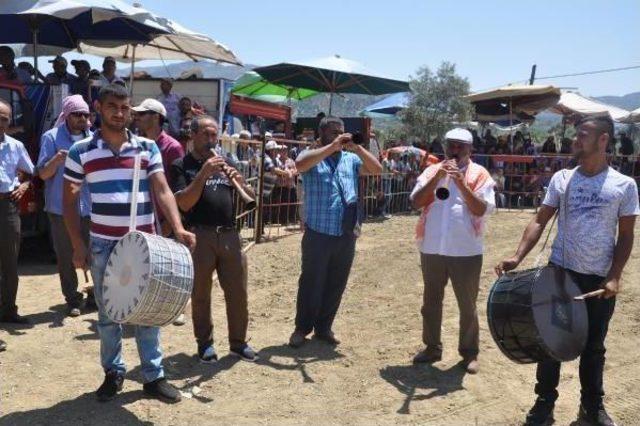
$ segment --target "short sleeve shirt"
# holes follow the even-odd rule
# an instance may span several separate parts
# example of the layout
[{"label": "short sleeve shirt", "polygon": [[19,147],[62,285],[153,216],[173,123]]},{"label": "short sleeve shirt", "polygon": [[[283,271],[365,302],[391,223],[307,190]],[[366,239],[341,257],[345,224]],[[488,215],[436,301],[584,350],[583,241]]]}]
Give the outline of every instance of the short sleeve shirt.
[{"label": "short sleeve shirt", "polygon": [[0,141],[0,193],[5,193],[13,191],[20,183],[18,177],[18,172],[21,171],[30,174],[34,174],[34,167],[32,161],[23,144],[19,141],[5,134],[4,140]]},{"label": "short sleeve shirt", "polygon": [[314,231],[333,236],[339,236],[343,235],[342,222],[346,204],[350,204],[356,202],[358,198],[358,190],[359,172],[363,161],[354,153],[343,151],[337,157],[331,156],[325,159],[307,171],[303,175],[305,225]]},{"label": "short sleeve shirt", "polygon": [[74,144],[69,151],[65,165],[64,178],[70,182],[80,183],[86,180],[91,198],[91,225],[90,232],[92,236],[109,240],[118,240],[128,232],[133,183],[134,163],[136,154],[141,154],[141,166],[139,190],[137,198],[136,230],[154,234],[154,216],[149,177],[156,173],[164,173],[160,151],[154,141],[129,134],[129,141],[123,144],[118,153],[114,153],[104,141],[99,138],[99,134]]},{"label": "short sleeve shirt", "polygon": [[[585,176],[576,169],[556,172],[551,179],[543,204],[559,209],[558,222],[558,232],[552,247],[551,261],[568,269],[585,274],[590,274],[606,277],[611,266],[616,239],[618,219],[625,216],[636,216],[640,214],[637,185],[634,180],[609,167],[596,176]],[[569,196],[566,200],[567,188]]]}]

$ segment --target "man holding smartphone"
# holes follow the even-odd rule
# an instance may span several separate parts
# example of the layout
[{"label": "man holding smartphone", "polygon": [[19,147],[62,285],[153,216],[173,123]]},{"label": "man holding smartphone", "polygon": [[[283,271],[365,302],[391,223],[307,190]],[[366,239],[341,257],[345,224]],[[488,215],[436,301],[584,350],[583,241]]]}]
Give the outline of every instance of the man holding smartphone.
[{"label": "man holding smartphone", "polygon": [[[45,184],[45,210],[49,217],[53,246],[56,253],[58,269],[62,291],[67,303],[69,316],[76,317],[80,315],[83,298],[82,293],[78,291],[78,281],[75,268],[72,261],[72,247],[63,218],[63,208],[62,204],[64,175],[64,166],[69,148],[77,141],[90,137],[92,133],[88,129],[89,107],[81,95],[74,95],[64,98],[62,111],[54,127],[42,135],[40,152],[36,168],[38,174]],[[89,237],[89,229],[90,201],[87,186],[83,185],[78,207],[82,219],[81,226],[83,238],[88,245]]]},{"label": "man holding smartphone", "polygon": [[383,168],[376,158],[362,146],[354,143],[352,135],[344,132],[343,121],[336,117],[324,117],[319,124],[319,148],[305,150],[296,158],[296,168],[302,175],[304,190],[305,231],[302,242],[302,269],[299,281],[295,327],[289,341],[291,347],[300,347],[305,343],[307,335],[313,331],[316,338],[333,345],[340,343],[333,333],[332,325],[338,310],[355,254],[355,243],[359,228],[358,207],[358,188],[359,174],[380,174]]}]

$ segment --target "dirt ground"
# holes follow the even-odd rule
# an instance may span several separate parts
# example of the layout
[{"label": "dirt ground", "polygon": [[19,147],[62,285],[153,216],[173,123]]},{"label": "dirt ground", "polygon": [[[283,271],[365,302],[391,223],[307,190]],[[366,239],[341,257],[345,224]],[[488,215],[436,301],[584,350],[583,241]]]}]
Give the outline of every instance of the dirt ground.
[{"label": "dirt ground", "polygon": [[[110,403],[97,403],[94,392],[104,377],[98,362],[99,341],[96,332],[96,313],[89,313],[74,319],[62,317],[64,307],[54,266],[48,262],[22,264],[18,302],[22,313],[31,316],[33,326],[0,329],[0,336],[10,346],[0,357],[0,425],[58,425],[346,424],[519,425],[533,401],[534,366],[513,364],[499,352],[490,336],[485,315],[488,290],[495,279],[492,269],[497,260],[512,253],[531,212],[500,212],[490,219],[479,301],[481,332],[481,373],[469,377],[458,367],[457,342],[458,314],[452,290],[447,288],[443,336],[445,349],[443,361],[431,366],[412,366],[411,357],[420,349],[422,284],[416,248],[412,238],[416,216],[398,216],[382,223],[368,223],[358,244],[356,260],[334,330],[343,342],[336,350],[313,340],[297,351],[285,345],[293,326],[296,288],[300,265],[300,233],[253,247],[250,251],[250,344],[260,351],[261,360],[256,365],[227,357],[226,322],[220,288],[214,288],[214,319],[217,350],[222,357],[218,365],[200,365],[194,357],[195,348],[190,321],[184,326],[163,328],[162,343],[168,377],[191,397],[172,407],[143,397],[134,338],[128,333],[123,346],[130,370],[122,394]],[[640,243],[636,245],[625,274],[624,292],[619,298],[609,334],[605,380],[609,413],[622,425],[640,424],[640,365],[637,361],[640,330]],[[579,387],[576,361],[563,366],[556,416],[559,424],[568,425],[576,418]]]}]

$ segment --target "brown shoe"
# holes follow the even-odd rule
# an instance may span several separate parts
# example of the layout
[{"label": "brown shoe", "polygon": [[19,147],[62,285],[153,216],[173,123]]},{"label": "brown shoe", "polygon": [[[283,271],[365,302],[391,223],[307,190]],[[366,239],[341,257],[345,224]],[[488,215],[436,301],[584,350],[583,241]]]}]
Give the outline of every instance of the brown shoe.
[{"label": "brown shoe", "polygon": [[431,364],[440,361],[442,358],[442,352],[436,349],[426,348],[415,355],[413,359],[414,364],[422,363],[426,363]]},{"label": "brown shoe", "polygon": [[462,364],[468,374],[477,374],[479,371],[479,364],[476,358],[467,358],[462,361]]},{"label": "brown shoe", "polygon": [[306,342],[306,334],[303,332],[299,330],[295,330],[291,335],[289,341],[289,346],[293,347],[294,348],[298,348],[305,344]]},{"label": "brown shoe", "polygon": [[339,339],[335,337],[335,334],[331,331],[330,331],[326,333],[315,333],[314,336],[316,339],[321,340],[332,345],[338,345],[341,343]]}]

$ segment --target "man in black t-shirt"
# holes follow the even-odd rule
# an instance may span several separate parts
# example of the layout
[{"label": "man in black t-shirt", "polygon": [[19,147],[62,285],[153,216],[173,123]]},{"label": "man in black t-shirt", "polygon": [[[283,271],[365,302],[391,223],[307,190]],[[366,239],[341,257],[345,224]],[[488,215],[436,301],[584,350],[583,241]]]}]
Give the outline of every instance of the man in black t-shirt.
[{"label": "man in black t-shirt", "polygon": [[224,292],[227,314],[230,347],[231,353],[249,362],[258,359],[253,349],[246,344],[248,318],[246,259],[241,249],[240,237],[235,227],[234,188],[230,178],[241,184],[247,193],[253,194],[252,189],[245,182],[241,174],[230,165],[229,161],[212,153],[218,134],[218,124],[211,116],[195,116],[191,123],[194,150],[172,164],[171,171],[176,200],[186,219],[187,225],[199,238],[193,256],[195,277],[192,298],[193,327],[198,346],[198,356],[203,363],[213,363],[218,360],[213,343],[213,325],[211,315],[212,274],[217,271],[220,284]]}]

